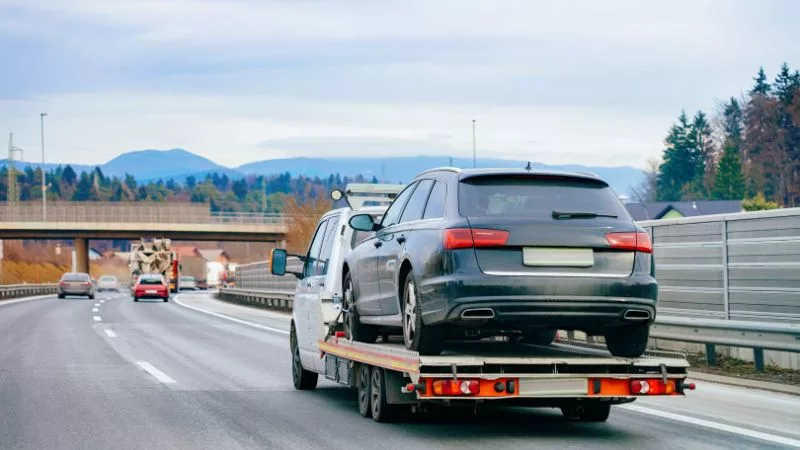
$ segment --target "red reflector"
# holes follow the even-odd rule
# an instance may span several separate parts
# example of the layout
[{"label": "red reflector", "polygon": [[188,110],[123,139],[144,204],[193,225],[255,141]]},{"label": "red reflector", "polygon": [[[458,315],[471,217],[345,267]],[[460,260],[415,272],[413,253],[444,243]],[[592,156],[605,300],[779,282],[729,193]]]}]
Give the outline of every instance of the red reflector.
[{"label": "red reflector", "polygon": [[444,249],[449,250],[477,247],[488,247],[503,246],[507,243],[509,236],[509,232],[501,230],[459,228],[457,229],[448,229],[444,230]]},{"label": "red reflector", "polygon": [[346,333],[343,331],[336,331],[335,333],[335,337],[339,338],[343,338],[346,337]]},{"label": "red reflector", "polygon": [[648,233],[644,232],[626,232],[624,233],[610,233],[606,234],[606,238],[612,249],[629,250],[647,253],[652,253],[652,243]]},{"label": "red reflector", "polygon": [[406,388],[406,392],[414,392],[416,388],[416,386],[412,383],[408,383],[405,388]]}]

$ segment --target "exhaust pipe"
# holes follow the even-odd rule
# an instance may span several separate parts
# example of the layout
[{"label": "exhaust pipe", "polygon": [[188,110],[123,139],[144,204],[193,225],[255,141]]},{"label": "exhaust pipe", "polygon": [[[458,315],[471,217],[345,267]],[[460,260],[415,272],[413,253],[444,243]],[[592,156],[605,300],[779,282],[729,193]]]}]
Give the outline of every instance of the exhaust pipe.
[{"label": "exhaust pipe", "polygon": [[651,316],[649,311],[643,310],[634,309],[630,309],[625,311],[623,315],[624,319],[632,321],[642,321],[649,320]]},{"label": "exhaust pipe", "polygon": [[463,319],[491,319],[495,317],[494,309],[488,308],[475,308],[473,309],[468,309],[462,312],[461,317]]}]

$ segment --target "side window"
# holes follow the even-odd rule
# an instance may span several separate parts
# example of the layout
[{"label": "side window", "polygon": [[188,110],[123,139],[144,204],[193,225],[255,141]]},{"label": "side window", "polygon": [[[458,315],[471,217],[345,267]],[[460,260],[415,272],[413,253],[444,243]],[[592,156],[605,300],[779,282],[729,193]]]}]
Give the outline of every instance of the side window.
[{"label": "side window", "polygon": [[317,266],[316,275],[323,275],[327,274],[330,256],[331,256],[333,244],[337,235],[340,216],[337,216],[329,218],[326,232],[324,238]]},{"label": "side window", "polygon": [[442,218],[445,216],[446,194],[446,184],[440,181],[436,181],[428,200],[423,217],[423,219],[431,219]]},{"label": "side window", "polygon": [[400,223],[403,223],[422,219],[423,214],[430,190],[434,180],[424,180],[419,182],[416,188],[410,198],[401,216]]},{"label": "side window", "polygon": [[381,223],[382,227],[388,227],[397,224],[403,209],[403,207],[417,184],[412,184],[400,193],[395,199],[386,212]]},{"label": "side window", "polygon": [[307,277],[314,276],[316,272],[317,263],[328,220],[326,219],[320,223],[316,231],[310,247],[307,256],[303,271],[303,278]]}]

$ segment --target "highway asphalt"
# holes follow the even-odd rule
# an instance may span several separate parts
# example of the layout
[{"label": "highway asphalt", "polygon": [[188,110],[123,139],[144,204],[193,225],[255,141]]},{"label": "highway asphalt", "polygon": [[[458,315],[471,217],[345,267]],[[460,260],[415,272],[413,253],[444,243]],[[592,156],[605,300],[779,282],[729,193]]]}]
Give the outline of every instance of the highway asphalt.
[{"label": "highway asphalt", "polygon": [[129,295],[101,293],[96,300],[46,298],[27,301],[0,302],[0,449],[182,448],[197,449],[271,448],[276,449],[540,448],[677,449],[800,448],[800,398],[761,391],[702,383],[685,399],[648,399],[613,409],[608,423],[586,424],[564,420],[556,410],[511,409],[484,411],[439,412],[416,417],[399,424],[380,424],[359,417],[354,391],[323,381],[315,392],[299,392],[292,389],[286,315],[218,302],[205,293],[182,293],[167,304],[159,301],[133,303]]}]

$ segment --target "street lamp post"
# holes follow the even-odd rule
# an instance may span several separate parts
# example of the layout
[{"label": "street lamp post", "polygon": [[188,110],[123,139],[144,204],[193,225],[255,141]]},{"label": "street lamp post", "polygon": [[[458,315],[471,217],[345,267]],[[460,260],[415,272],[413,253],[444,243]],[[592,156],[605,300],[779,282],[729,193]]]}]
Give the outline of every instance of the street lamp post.
[{"label": "street lamp post", "polygon": [[474,118],[472,121],[472,133],[473,137],[472,141],[473,145],[473,167],[475,168],[477,167],[476,162],[476,141],[475,136],[476,130],[475,132],[476,125],[476,121]]},{"label": "street lamp post", "polygon": [[41,187],[42,191],[43,219],[45,223],[47,220],[46,197],[47,188],[46,187],[45,157],[44,127],[44,117],[48,114],[44,113],[40,113],[41,146],[42,154],[42,158],[41,173],[42,183]]}]

